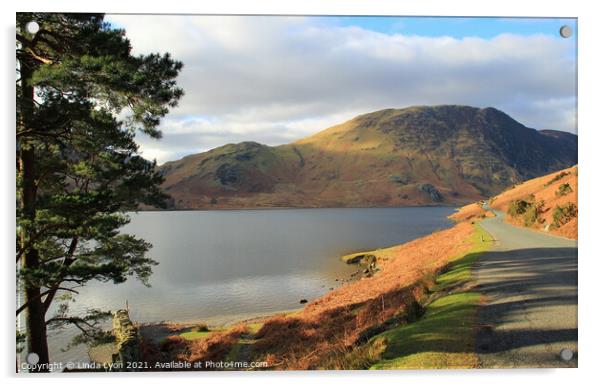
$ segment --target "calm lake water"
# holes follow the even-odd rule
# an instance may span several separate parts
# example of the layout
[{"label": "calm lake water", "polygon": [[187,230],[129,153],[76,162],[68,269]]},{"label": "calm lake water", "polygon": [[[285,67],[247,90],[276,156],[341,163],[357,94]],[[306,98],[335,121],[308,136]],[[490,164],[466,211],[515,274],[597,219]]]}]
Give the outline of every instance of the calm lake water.
[{"label": "calm lake water", "polygon": [[[124,308],[127,299],[132,319],[141,322],[204,320],[210,324],[221,324],[259,315],[298,308],[300,299],[311,300],[324,294],[331,288],[341,284],[341,279],[346,279],[357,269],[338,260],[341,255],[357,251],[386,247],[408,241],[452,225],[446,217],[455,211],[450,207],[419,207],[415,208],[378,208],[294,209],[207,211],[144,212],[131,215],[132,221],[124,228],[124,232],[136,235],[152,243],[154,248],[147,255],[160,263],[153,270],[149,289],[133,278],[122,284],[102,283],[94,282],[81,289],[71,307],[73,312],[87,308],[115,309]],[[59,354],[57,346],[66,345],[67,331],[53,336],[50,341],[55,360],[66,360],[80,350]]]}]

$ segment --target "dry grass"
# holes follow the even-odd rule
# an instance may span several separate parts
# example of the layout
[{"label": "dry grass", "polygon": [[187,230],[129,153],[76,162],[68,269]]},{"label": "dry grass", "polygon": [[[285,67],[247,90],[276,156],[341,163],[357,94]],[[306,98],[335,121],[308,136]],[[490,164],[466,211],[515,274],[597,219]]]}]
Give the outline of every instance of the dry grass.
[{"label": "dry grass", "polygon": [[[529,213],[530,218],[526,219],[524,215],[514,217],[506,215],[505,220],[517,226],[527,226],[539,230],[547,230],[552,233],[572,239],[578,239],[578,216],[557,227],[553,226],[554,222],[553,216],[556,208],[571,204],[577,205],[578,187],[578,165],[537,178],[532,179],[511,188],[494,197],[490,201],[491,208],[507,213],[512,203],[518,200],[530,201],[535,209],[538,203],[542,203],[541,207],[537,207],[537,214]],[[484,210],[477,202],[460,208],[450,218],[456,221],[472,220],[492,216],[491,212]]]},{"label": "dry grass", "polygon": [[202,364],[195,369],[202,369],[205,361],[217,361],[224,360],[234,345],[238,342],[241,335],[247,333],[249,330],[247,326],[243,324],[239,324],[222,331],[210,332],[205,338],[190,340],[180,335],[170,335],[157,344],[149,340],[143,340],[141,344],[141,360],[151,363],[159,362],[166,363],[175,360]]},{"label": "dry grass", "polygon": [[[566,205],[570,203],[577,204],[578,181],[578,167],[574,166],[548,175],[527,181],[504,192],[492,199],[491,206],[494,209],[500,210],[506,213],[512,201],[525,199],[532,195],[535,203],[543,201],[543,205],[536,221],[529,227],[540,230],[545,229],[547,225],[553,224],[553,213],[556,207]],[[552,227],[548,228],[550,232],[558,235],[573,239],[578,239],[578,218],[576,217],[566,223],[556,228]],[[520,217],[513,218],[506,215],[506,220],[516,225],[524,226],[524,219]],[[571,191],[564,194],[558,194],[568,189],[560,187],[567,184]]]},{"label": "dry grass", "polygon": [[472,247],[471,237],[475,228],[468,222],[462,222],[451,228],[398,246],[368,252],[376,256],[380,272],[374,276],[343,285],[309,304],[302,310],[293,314],[272,316],[266,319],[260,329],[252,332],[247,325],[241,324],[226,330],[211,333],[203,339],[187,340],[179,336],[171,336],[159,345],[146,344],[143,348],[143,361],[163,361],[180,360],[199,363],[232,359],[232,353],[242,338],[252,336],[252,349],[247,352],[248,360],[267,361],[270,369],[321,369],[364,368],[374,362],[384,348],[377,345],[368,346],[363,344],[372,337],[390,328],[416,320],[422,311],[421,305],[425,301],[438,273],[454,259],[467,253]]},{"label": "dry grass", "polygon": [[432,294],[425,307],[425,313],[420,319],[413,323],[402,325],[386,331],[370,340],[367,346],[376,346],[371,350],[366,346],[362,351],[383,351],[376,357],[368,355],[364,357],[372,361],[369,368],[374,369],[423,369],[446,368],[473,368],[478,366],[478,359],[475,349],[477,308],[483,296],[474,290],[473,273],[473,265],[480,255],[491,247],[493,239],[483,228],[477,225],[471,238],[473,246],[469,252],[462,257],[453,261],[448,270],[436,278],[436,284],[432,289]]},{"label": "dry grass", "polygon": [[187,354],[179,358],[182,360],[194,363],[203,363],[206,361],[217,361],[224,360],[232,348],[238,341],[241,335],[248,332],[247,326],[240,324],[225,331],[214,333],[205,339],[195,340],[189,343]]},{"label": "dry grass", "polygon": [[382,271],[375,276],[344,285],[309,304],[300,313],[290,316],[276,316],[267,320],[255,336],[257,340],[254,351],[257,360],[270,360],[278,369],[301,369],[338,368],[361,357],[351,353],[354,347],[393,324],[400,324],[414,319],[436,274],[449,262],[451,258],[469,250],[471,246],[470,239],[473,229],[469,223],[461,223],[454,227],[399,246],[370,252],[376,256]]},{"label": "dry grass", "polygon": [[485,210],[479,203],[473,203],[460,208],[453,214],[449,218],[453,220],[458,222],[470,220],[476,220],[481,219],[487,217],[491,217],[495,215],[490,211]]}]

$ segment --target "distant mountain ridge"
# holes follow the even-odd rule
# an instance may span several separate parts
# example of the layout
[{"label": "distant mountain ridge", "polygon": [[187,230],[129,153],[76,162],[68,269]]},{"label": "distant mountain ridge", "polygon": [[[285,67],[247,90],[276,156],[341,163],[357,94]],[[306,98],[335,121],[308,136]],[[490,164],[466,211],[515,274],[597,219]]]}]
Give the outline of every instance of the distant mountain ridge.
[{"label": "distant mountain ridge", "polygon": [[526,127],[498,109],[450,105],[409,107],[402,109],[388,109],[364,114],[293,143],[274,147],[252,142],[230,144],[164,164],[159,168],[165,179],[163,189],[172,197],[171,206],[178,209],[280,207],[345,207],[402,206],[467,203],[493,195],[516,183],[577,164],[577,135],[551,130],[538,131]]}]

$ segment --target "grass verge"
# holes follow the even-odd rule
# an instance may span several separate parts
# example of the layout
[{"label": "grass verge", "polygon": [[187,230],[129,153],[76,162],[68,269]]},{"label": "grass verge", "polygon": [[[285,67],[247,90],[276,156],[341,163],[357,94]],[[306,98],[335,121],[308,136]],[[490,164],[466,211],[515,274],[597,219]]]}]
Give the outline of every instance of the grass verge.
[{"label": "grass verge", "polygon": [[212,333],[216,331],[212,330],[209,330],[211,331],[188,331],[180,334],[181,337],[187,340],[195,340],[205,338],[212,334]]},{"label": "grass verge", "polygon": [[472,368],[478,366],[478,358],[475,352],[476,324],[476,312],[481,296],[478,292],[471,290],[472,266],[476,259],[491,246],[493,239],[480,225],[475,224],[475,231],[471,237],[473,247],[470,252],[453,260],[450,269],[437,277],[435,285],[432,289],[431,301],[426,307],[425,313],[418,321],[391,329],[372,338],[367,344],[371,347],[378,347],[378,360],[372,364],[371,369],[425,369],[448,368]]},{"label": "grass verge", "polygon": [[246,325],[246,332],[240,335],[236,343],[232,345],[232,346],[225,358],[224,361],[229,362],[250,362],[252,354],[252,347],[256,342],[255,335],[259,330],[262,327],[263,323],[251,323]]}]

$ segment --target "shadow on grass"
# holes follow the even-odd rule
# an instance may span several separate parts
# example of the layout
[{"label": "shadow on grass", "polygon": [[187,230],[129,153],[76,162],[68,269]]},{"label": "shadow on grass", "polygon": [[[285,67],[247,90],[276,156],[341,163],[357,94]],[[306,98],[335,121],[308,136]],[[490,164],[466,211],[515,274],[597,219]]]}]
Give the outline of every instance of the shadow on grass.
[{"label": "shadow on grass", "polygon": [[568,347],[576,351],[578,337],[577,322],[577,306],[578,302],[577,287],[578,276],[577,269],[577,248],[565,247],[561,248],[533,248],[505,251],[488,252],[478,263],[479,289],[486,296],[487,302],[479,308],[478,321],[481,326],[477,336],[477,351],[484,360],[484,365],[506,366],[555,367],[568,365],[574,367],[577,362],[565,363],[561,362],[558,354],[561,348]]},{"label": "shadow on grass", "polygon": [[[477,226],[473,251],[454,261],[438,275],[429,300],[424,303],[424,296],[414,292],[425,289],[426,281],[419,281],[383,294],[373,299],[327,310],[315,318],[304,320],[292,317],[272,318],[258,332],[253,349],[255,355],[275,354],[289,368],[366,368],[371,366],[376,369],[395,368],[473,368],[479,366],[477,331],[478,320],[477,309],[485,309],[503,318],[507,311],[514,312],[510,303],[496,310],[497,305],[479,307],[482,300],[482,292],[496,291],[502,297],[514,292],[535,291],[542,285],[548,289],[547,296],[522,302],[520,306],[545,307],[554,304],[576,304],[576,297],[561,290],[563,284],[576,284],[576,259],[571,260],[575,252],[569,248],[546,248],[513,252],[520,257],[513,259],[501,252],[485,252],[491,244],[489,238],[480,238],[484,231]],[[526,277],[516,277],[506,281],[474,286],[473,270],[475,266],[500,270],[528,270]],[[516,348],[543,342],[557,342],[572,338],[574,331],[542,330],[527,339],[528,332],[524,332],[525,337],[512,342]],[[417,301],[426,306],[425,310],[413,310]]]},{"label": "shadow on grass", "polygon": [[[386,339],[386,350],[382,353],[381,360],[372,368],[437,368],[476,367],[475,354],[504,352],[513,349],[560,343],[577,344],[577,326],[566,325],[561,328],[552,328],[558,325],[557,320],[542,324],[542,328],[513,330],[498,332],[494,326],[522,317],[528,312],[554,307],[577,304],[577,261],[575,248],[538,248],[503,252],[471,253],[452,264],[451,269],[438,277],[433,302],[428,304],[426,314],[417,322],[396,328],[379,335],[374,339]],[[482,271],[509,274],[509,279],[492,281],[472,288],[466,285],[470,280],[470,271],[474,264]],[[532,365],[550,367],[559,366],[558,352],[547,352],[537,347],[528,354],[531,359],[540,361]],[[494,303],[481,304],[481,293],[499,301]],[[476,330],[478,324],[486,327]],[[518,294],[522,297],[514,299]]]},{"label": "shadow on grass", "polygon": [[474,354],[474,339],[469,339],[473,334],[475,315],[475,309],[479,301],[480,295],[475,292],[463,292],[442,297],[428,306],[426,314],[417,322],[396,328],[377,337],[387,341],[387,347],[382,356],[382,360],[373,367],[377,369],[394,368],[442,368],[475,367],[477,363]]}]

